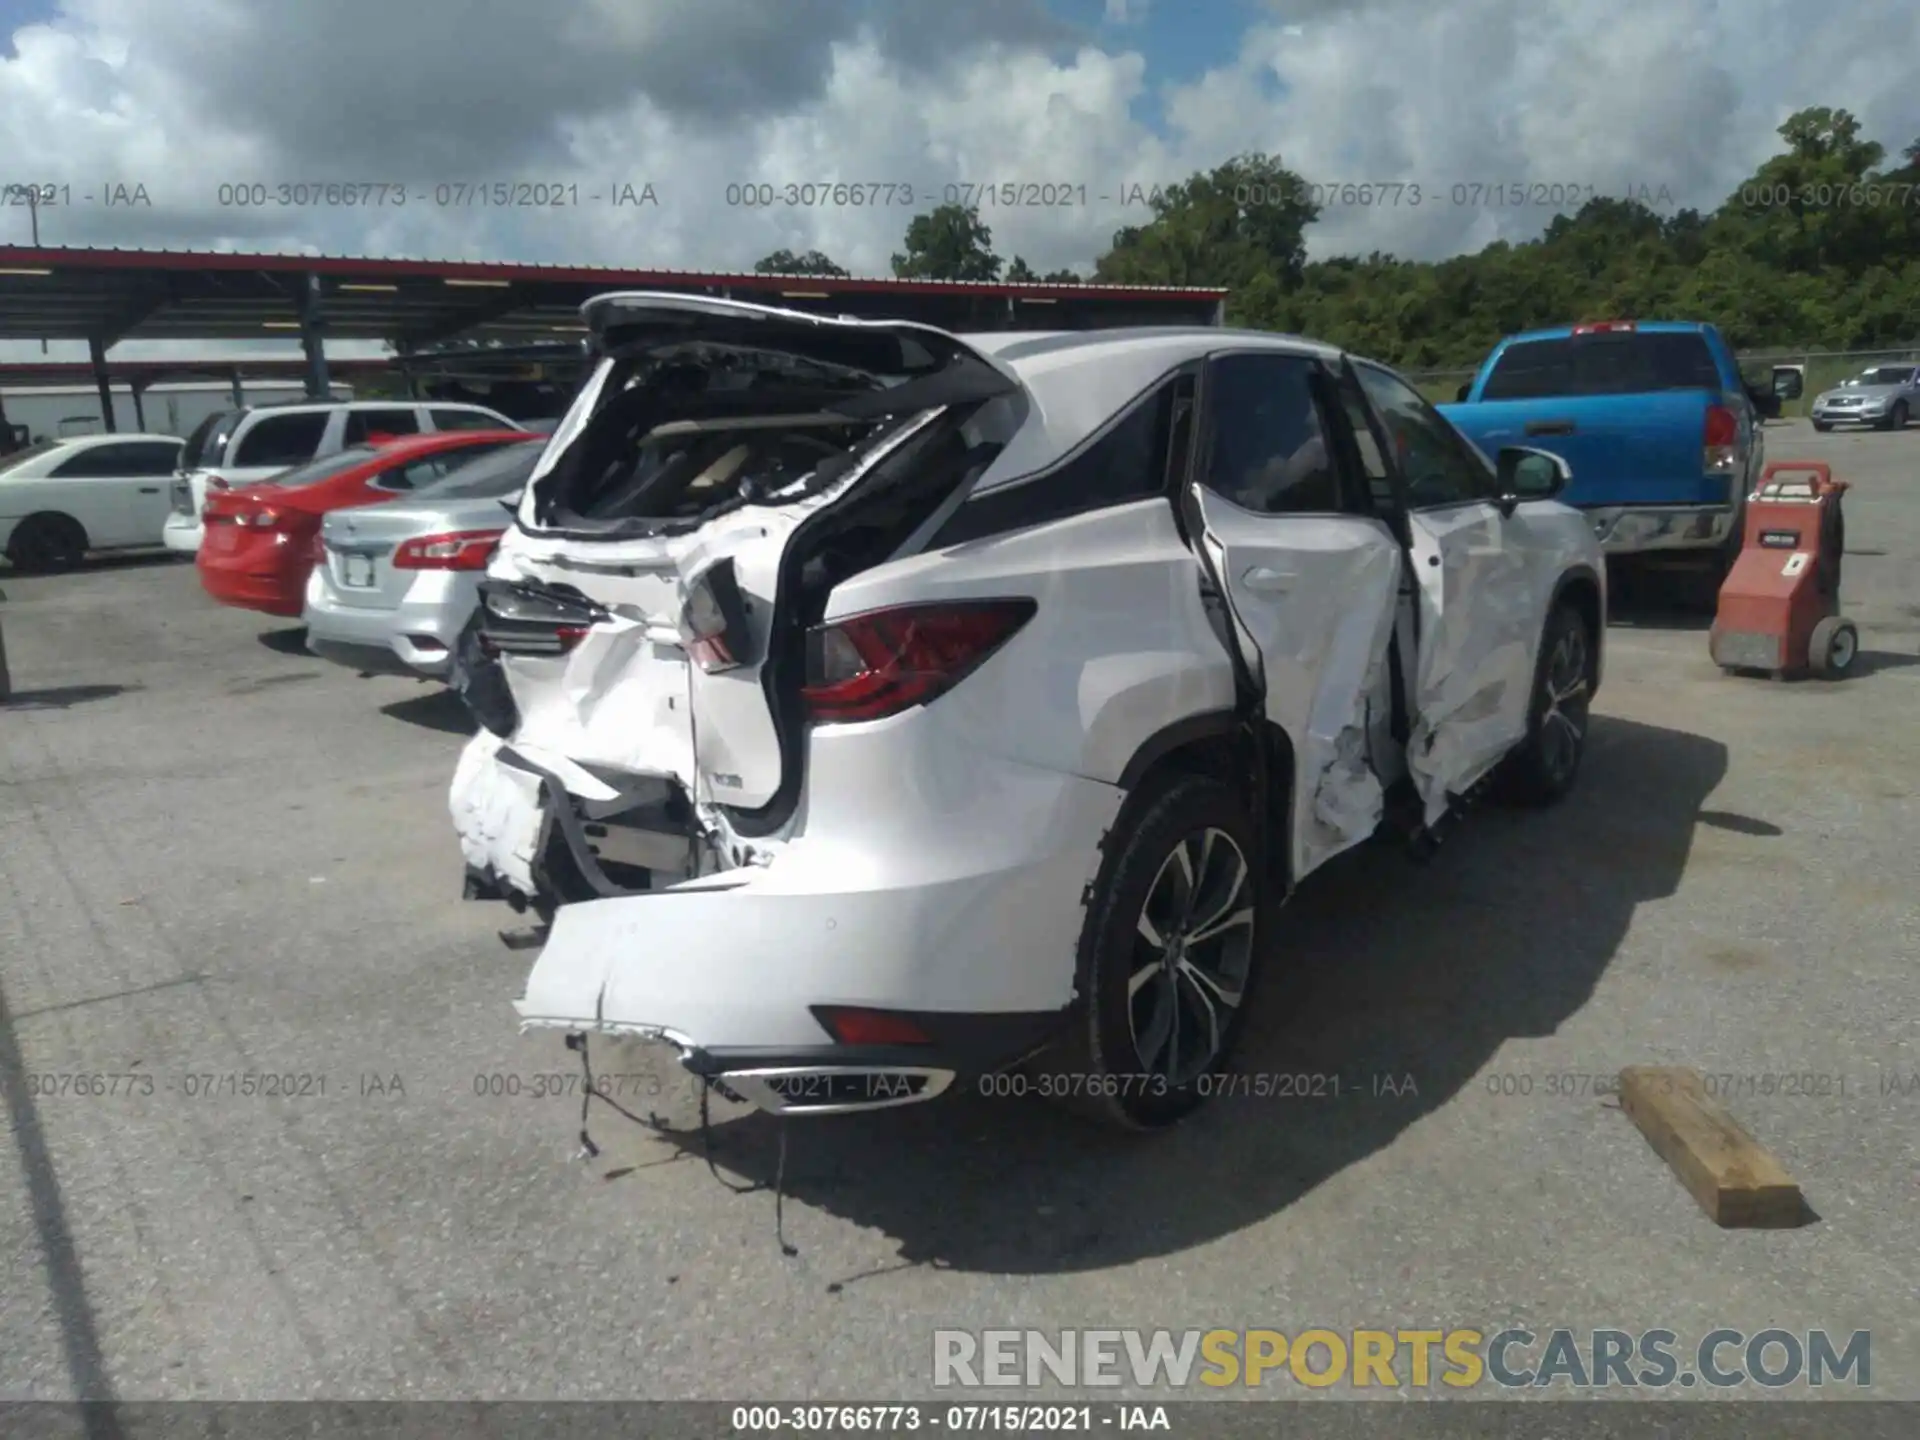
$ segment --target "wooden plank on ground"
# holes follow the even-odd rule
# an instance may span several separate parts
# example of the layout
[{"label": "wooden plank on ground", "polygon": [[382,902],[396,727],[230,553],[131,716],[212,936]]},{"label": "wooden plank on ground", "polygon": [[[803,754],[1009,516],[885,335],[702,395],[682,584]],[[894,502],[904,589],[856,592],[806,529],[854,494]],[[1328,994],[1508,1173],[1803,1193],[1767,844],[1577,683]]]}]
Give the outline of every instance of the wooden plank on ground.
[{"label": "wooden plank on ground", "polygon": [[1724,1228],[1795,1228],[1810,1215],[1800,1188],[1777,1159],[1753,1138],[1710,1093],[1699,1071],[1686,1067],[1632,1066],[1620,1071],[1620,1105],[1713,1221]]}]

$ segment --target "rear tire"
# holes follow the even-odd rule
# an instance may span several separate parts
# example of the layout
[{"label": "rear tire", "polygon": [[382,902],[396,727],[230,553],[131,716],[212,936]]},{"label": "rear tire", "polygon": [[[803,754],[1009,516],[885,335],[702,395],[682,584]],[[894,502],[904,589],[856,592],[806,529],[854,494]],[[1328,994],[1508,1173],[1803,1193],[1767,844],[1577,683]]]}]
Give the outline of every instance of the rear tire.
[{"label": "rear tire", "polygon": [[1898,401],[1892,408],[1887,419],[1885,428],[1889,430],[1904,430],[1907,426],[1909,414],[1905,401]]},{"label": "rear tire", "polygon": [[1508,803],[1542,809],[1562,801],[1576,785],[1590,719],[1589,711],[1596,640],[1580,612],[1564,602],[1553,609],[1544,628],[1533,687],[1526,738],[1504,759],[1496,779],[1497,794]]},{"label": "rear tire", "polygon": [[27,573],[44,573],[70,569],[82,562],[88,547],[88,538],[84,529],[76,520],[63,514],[38,514],[21,519],[9,541],[7,556],[17,570]]},{"label": "rear tire", "polygon": [[1858,633],[1852,622],[1838,616],[1827,616],[1816,624],[1809,641],[1809,664],[1814,673],[1825,678],[1840,678],[1848,672],[1858,655]]},{"label": "rear tire", "polygon": [[1102,1125],[1135,1132],[1172,1125],[1206,1101],[1238,1038],[1265,936],[1263,890],[1255,861],[1255,825],[1242,799],[1220,779],[1176,772],[1137,793],[1103,843],[1104,861],[1090,894],[1079,948],[1078,983],[1081,1004],[1065,1043],[1027,1066],[1040,1091]]}]

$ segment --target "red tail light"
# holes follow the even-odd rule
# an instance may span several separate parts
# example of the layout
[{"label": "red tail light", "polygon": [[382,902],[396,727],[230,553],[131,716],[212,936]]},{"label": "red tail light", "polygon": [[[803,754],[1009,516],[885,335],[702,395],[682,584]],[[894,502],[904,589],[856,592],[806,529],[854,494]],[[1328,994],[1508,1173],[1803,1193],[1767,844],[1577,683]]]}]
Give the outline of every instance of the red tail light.
[{"label": "red tail light", "polygon": [[205,518],[208,523],[227,522],[244,528],[263,529],[277,529],[288,516],[271,507],[260,506],[208,513]]},{"label": "red tail light", "polygon": [[818,627],[809,635],[808,680],[801,694],[813,719],[823,723],[866,721],[885,717],[931,701],[950,690],[1008,641],[1038,609],[1030,598],[910,606],[872,612]]},{"label": "red tail light", "polygon": [[907,1017],[893,1012],[861,1008],[820,1006],[814,1009],[815,1016],[839,1044],[848,1045],[926,1045],[933,1042],[921,1027]]},{"label": "red tail light", "polygon": [[1733,410],[1723,405],[1713,404],[1706,409],[1703,431],[1703,469],[1708,472],[1726,472],[1736,468],[1738,461],[1738,420]]},{"label": "red tail light", "polygon": [[326,558],[326,547],[322,534],[316,532],[312,539],[310,550],[310,558],[317,563],[323,563]]},{"label": "red tail light", "polygon": [[477,571],[486,569],[504,529],[448,532],[404,541],[396,550],[392,562],[395,569]]},{"label": "red tail light", "polygon": [[1593,322],[1574,326],[1571,333],[1576,336],[1595,334],[1634,332],[1637,327],[1637,322],[1629,320],[1614,320],[1616,321]]}]

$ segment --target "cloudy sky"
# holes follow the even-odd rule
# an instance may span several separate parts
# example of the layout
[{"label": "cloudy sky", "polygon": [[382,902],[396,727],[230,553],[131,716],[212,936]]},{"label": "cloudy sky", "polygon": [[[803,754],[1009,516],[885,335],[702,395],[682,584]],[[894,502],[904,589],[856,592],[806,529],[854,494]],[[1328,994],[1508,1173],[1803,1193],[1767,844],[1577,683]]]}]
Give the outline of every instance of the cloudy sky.
[{"label": "cloudy sky", "polygon": [[[1778,122],[1806,104],[1849,107],[1890,150],[1920,136],[1920,4],[1904,0],[1546,0],[688,0],[0,0],[0,181],[66,184],[74,204],[40,212],[46,243],[274,250],[743,269],[774,248],[822,248],[854,272],[884,274],[910,215],[956,186],[1034,181],[1071,192],[1068,205],[982,207],[998,250],[1043,268],[1089,265],[1116,227],[1145,217],[1126,197],[1249,149],[1276,152],[1311,181],[1398,182],[1399,201],[1329,208],[1309,237],[1316,255],[1382,249],[1427,259],[1537,233],[1553,210],[1490,203],[1496,187],[1522,181],[1712,207],[1775,147]],[[330,182],[390,186],[408,202],[367,208],[222,205],[222,187]],[[839,181],[891,188],[894,204],[743,207],[728,187]],[[570,188],[557,208],[502,208],[460,198],[500,180]],[[0,244],[28,239],[29,212],[0,207]],[[148,202],[106,205],[113,185]]]}]

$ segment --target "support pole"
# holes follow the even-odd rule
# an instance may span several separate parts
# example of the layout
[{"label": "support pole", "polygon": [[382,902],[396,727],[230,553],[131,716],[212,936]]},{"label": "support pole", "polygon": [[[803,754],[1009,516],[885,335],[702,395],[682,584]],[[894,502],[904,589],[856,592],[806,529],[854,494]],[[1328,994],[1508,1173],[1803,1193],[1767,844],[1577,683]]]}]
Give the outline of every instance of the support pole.
[{"label": "support pole", "polygon": [[137,379],[131,382],[131,391],[137,430],[144,433],[148,430],[144,414],[143,394],[146,387],[144,382]]},{"label": "support pole", "polygon": [[105,348],[99,337],[88,337],[89,357],[101,405],[105,433],[117,433],[118,428],[115,415],[113,395],[105,358]]},{"label": "support pole", "polygon": [[321,290],[319,276],[310,273],[306,278],[301,294],[300,317],[302,347],[306,363],[305,383],[308,397],[314,399],[330,399],[330,387],[323,338],[324,321],[321,311]]}]

